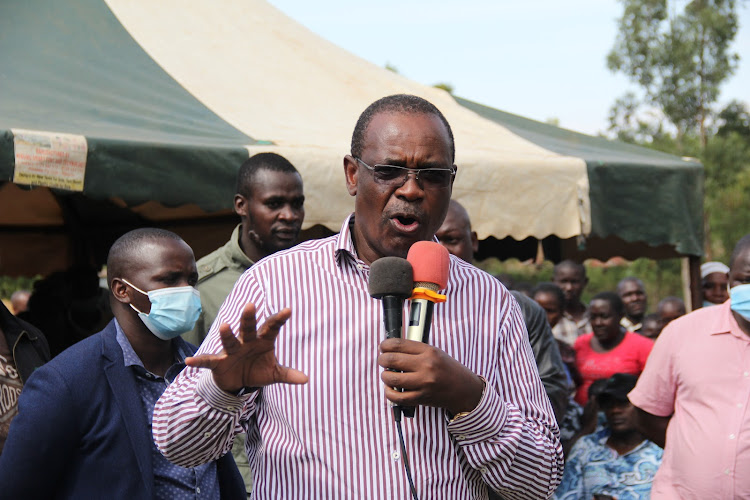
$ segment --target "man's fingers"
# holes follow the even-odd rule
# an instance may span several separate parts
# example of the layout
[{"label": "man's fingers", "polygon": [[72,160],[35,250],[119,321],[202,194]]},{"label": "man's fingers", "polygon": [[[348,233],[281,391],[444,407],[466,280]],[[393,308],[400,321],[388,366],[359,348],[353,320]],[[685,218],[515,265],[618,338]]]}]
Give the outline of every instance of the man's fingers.
[{"label": "man's fingers", "polygon": [[413,390],[418,390],[424,386],[424,382],[419,375],[412,373],[404,373],[386,370],[381,373],[381,379],[386,387],[403,389],[408,391]]},{"label": "man's fingers", "polygon": [[280,329],[291,316],[291,309],[285,308],[268,317],[264,323],[260,328],[257,335],[267,341],[275,341]]},{"label": "man's fingers", "polygon": [[421,342],[400,338],[389,338],[380,343],[380,351],[384,353],[389,352],[399,352],[409,354],[418,354],[424,351],[424,350],[430,346]]},{"label": "man's fingers", "polygon": [[198,368],[203,368],[212,370],[216,368],[221,360],[226,357],[222,354],[223,355],[207,354],[195,356],[185,358],[186,365],[191,367]]},{"label": "man's fingers", "polygon": [[256,309],[253,303],[248,302],[243,308],[240,320],[240,329],[239,336],[244,343],[255,338],[256,338]]},{"label": "man's fingers", "polygon": [[274,381],[283,383],[300,385],[298,384],[306,384],[310,378],[307,375],[300,371],[292,368],[281,366],[283,367],[279,367],[279,373],[278,380]]},{"label": "man's fingers", "polygon": [[224,323],[219,326],[220,337],[224,350],[226,354],[232,354],[238,351],[241,346],[240,342],[231,331],[231,328],[228,323]]}]

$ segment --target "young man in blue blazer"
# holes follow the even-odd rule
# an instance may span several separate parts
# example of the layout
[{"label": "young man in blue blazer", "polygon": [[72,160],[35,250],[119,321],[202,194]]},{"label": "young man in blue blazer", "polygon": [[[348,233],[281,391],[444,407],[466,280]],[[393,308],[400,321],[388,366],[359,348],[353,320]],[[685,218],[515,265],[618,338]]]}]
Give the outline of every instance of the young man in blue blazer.
[{"label": "young man in blue blazer", "polygon": [[230,453],[215,462],[192,468],[183,468],[170,463],[156,449],[151,436],[151,421],[154,403],[184,365],[184,359],[194,353],[195,347],[183,341],[178,335],[192,328],[200,312],[200,297],[194,286],[198,277],[193,251],[179,236],[168,231],[148,228],[128,232],[113,244],[107,261],[111,304],[115,319],[102,331],[76,344],[33,373],[25,385],[19,400],[19,412],[11,425],[9,435],[0,459],[0,498],[246,498],[243,482]]}]

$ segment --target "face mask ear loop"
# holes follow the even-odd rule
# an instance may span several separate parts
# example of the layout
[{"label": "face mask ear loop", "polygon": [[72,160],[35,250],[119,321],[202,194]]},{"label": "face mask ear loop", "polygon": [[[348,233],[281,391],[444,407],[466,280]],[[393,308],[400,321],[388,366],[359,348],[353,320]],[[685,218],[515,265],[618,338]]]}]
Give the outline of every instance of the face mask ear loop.
[{"label": "face mask ear loop", "polygon": [[131,283],[125,279],[123,278],[119,278],[128,285],[142,294],[146,296],[148,296],[148,294],[149,293],[145,292]]},{"label": "face mask ear loop", "polygon": [[[148,297],[148,294],[125,279],[124,278],[120,278],[121,280],[132,288],[144,295]],[[139,314],[146,314],[139,310],[134,306],[132,302],[129,304],[131,308]]]}]

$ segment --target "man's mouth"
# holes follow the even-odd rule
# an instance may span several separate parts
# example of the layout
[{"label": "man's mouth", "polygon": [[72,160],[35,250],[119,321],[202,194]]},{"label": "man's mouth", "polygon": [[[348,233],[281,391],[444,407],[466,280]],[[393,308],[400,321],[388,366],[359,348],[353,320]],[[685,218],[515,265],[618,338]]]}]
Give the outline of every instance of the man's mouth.
[{"label": "man's mouth", "polygon": [[419,220],[414,217],[407,215],[398,215],[391,218],[395,227],[400,231],[405,232],[413,232],[417,230],[420,225]]},{"label": "man's mouth", "polygon": [[280,228],[273,231],[274,235],[279,239],[286,240],[293,240],[297,238],[299,231],[293,228]]}]

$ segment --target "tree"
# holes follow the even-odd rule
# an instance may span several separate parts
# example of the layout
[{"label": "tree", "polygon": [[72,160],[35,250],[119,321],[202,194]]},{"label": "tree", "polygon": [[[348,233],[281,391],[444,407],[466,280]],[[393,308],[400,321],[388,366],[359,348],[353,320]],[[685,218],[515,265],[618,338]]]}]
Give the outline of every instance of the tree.
[{"label": "tree", "polygon": [[633,106],[642,105],[656,109],[675,127],[678,144],[687,133],[697,132],[704,148],[707,141],[707,123],[712,114],[712,106],[718,99],[720,86],[733,72],[739,60],[738,54],[730,52],[729,47],[737,34],[738,25],[735,0],[693,0],[685,3],[683,12],[677,12],[677,1],[657,0],[621,0],[625,10],[618,22],[618,35],[614,46],[607,58],[608,67],[613,71],[623,73],[639,86],[643,94],[641,103],[632,97],[628,98],[629,106],[620,110],[635,111]]}]

